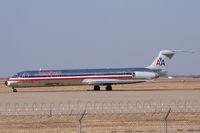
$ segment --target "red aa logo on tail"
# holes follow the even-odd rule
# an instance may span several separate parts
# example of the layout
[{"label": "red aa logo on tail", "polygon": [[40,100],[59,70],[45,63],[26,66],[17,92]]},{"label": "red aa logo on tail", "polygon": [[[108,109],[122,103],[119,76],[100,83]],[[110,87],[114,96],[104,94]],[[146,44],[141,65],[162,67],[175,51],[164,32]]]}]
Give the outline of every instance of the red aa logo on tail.
[{"label": "red aa logo on tail", "polygon": [[161,56],[160,58],[158,58],[156,65],[157,66],[165,66],[165,63],[164,58],[163,60]]}]

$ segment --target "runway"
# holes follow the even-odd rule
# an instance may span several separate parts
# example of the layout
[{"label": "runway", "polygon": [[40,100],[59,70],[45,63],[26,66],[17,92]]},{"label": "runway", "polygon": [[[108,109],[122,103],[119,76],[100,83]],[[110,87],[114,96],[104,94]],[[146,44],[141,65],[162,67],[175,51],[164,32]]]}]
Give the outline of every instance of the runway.
[{"label": "runway", "polygon": [[32,92],[10,93],[4,93],[0,94],[0,107],[1,117],[9,117],[32,116],[36,116],[40,117],[49,115],[49,111],[51,110],[54,112],[54,116],[61,115],[65,116],[70,115],[76,116],[81,114],[86,109],[89,115],[101,116],[104,115],[126,115],[133,114],[131,115],[140,114],[153,114],[158,113],[158,114],[167,112],[170,107],[175,114],[180,112],[185,113],[200,113],[200,99],[199,101],[200,94],[200,90],[151,90],[147,91],[143,90],[144,91],[102,91],[98,92],[94,91],[81,91],[45,92]]},{"label": "runway", "polygon": [[169,102],[172,100],[200,100],[200,90],[175,90],[171,89],[169,90],[153,90],[129,91],[98,91],[100,92],[92,91],[73,91],[53,92],[33,92],[5,93],[0,93],[0,103],[43,103],[41,102],[50,103],[52,102],[55,103],[70,101],[99,101],[103,102],[120,101],[136,101],[138,100],[143,101],[148,100],[152,100],[156,102],[160,102],[161,99],[165,102]]},{"label": "runway", "polygon": [[130,114],[134,115],[137,114],[146,114],[165,113],[171,108],[174,113],[180,112],[185,113],[191,112],[196,113],[200,112],[200,79],[186,78],[177,78],[170,80],[165,78],[161,78],[156,81],[137,84],[121,85],[113,86],[113,91],[105,91],[103,86],[101,87],[101,91],[93,91],[91,86],[72,86],[54,87],[19,88],[19,93],[13,93],[11,88],[5,86],[1,80],[0,88],[0,107],[1,117],[6,117],[35,116],[44,116],[49,115],[49,111],[51,110],[54,112],[54,116],[59,115],[80,115],[86,109],[89,115],[117,115],[121,114],[125,115]]}]

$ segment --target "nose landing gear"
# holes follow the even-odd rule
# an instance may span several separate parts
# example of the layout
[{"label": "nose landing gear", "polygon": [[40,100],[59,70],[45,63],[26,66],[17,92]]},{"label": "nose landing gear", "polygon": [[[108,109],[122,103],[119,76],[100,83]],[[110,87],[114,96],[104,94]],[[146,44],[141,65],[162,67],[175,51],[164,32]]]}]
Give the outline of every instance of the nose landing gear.
[{"label": "nose landing gear", "polygon": [[17,91],[16,87],[13,87],[13,92],[17,92]]}]

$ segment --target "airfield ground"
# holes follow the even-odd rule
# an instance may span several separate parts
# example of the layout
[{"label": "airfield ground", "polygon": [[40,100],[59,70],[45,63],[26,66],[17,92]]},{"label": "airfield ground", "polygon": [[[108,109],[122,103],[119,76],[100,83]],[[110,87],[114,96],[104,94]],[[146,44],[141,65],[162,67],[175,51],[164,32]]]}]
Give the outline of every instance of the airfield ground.
[{"label": "airfield ground", "polygon": [[[188,114],[180,113],[173,113],[169,116],[168,123],[169,131],[174,132],[200,132],[200,109],[199,105],[200,99],[200,79],[196,78],[175,78],[171,80],[163,78],[157,80],[152,82],[136,84],[122,85],[113,86],[113,91],[105,91],[104,87],[100,88],[104,91],[96,92],[92,91],[93,87],[91,86],[74,86],[54,87],[32,88],[19,88],[17,93],[13,93],[11,88],[5,86],[4,81],[0,81],[0,104],[11,103],[17,103],[21,104],[26,103],[50,103],[59,104],[60,102],[65,103],[69,101],[97,102],[102,102],[133,101],[131,102],[140,101],[151,101],[154,105],[161,104],[168,106],[173,102],[179,101],[179,103],[183,103],[186,101],[192,104],[199,104],[195,107],[196,111],[189,107]],[[83,133],[105,133],[138,132],[164,132],[164,114],[143,114],[135,115],[129,114],[131,115],[116,115],[102,116],[98,115],[94,116],[86,116],[83,120],[83,128],[82,126]],[[50,133],[48,132],[69,133],[78,132],[78,122],[79,116],[61,116],[57,117],[50,117],[40,118],[36,117],[20,118],[0,118],[0,133],[8,133],[17,132],[21,133],[28,132],[33,132]],[[174,112],[181,112],[180,109],[173,108]],[[148,111],[148,108],[144,108],[147,109],[141,111]]]},{"label": "airfield ground", "polygon": [[[170,79],[164,78],[160,78],[156,80],[148,82],[136,84],[117,85],[115,85],[113,86],[113,90],[122,91],[131,90],[129,91],[134,91],[141,90],[139,91],[152,90],[182,90],[195,89],[199,89],[200,87],[200,78],[192,78],[188,77],[184,78],[179,77],[179,78]],[[44,87],[26,88],[18,88],[19,91],[24,92],[49,92],[47,91],[53,92],[53,91],[57,92],[62,91],[60,92],[67,91],[91,91],[93,90],[93,86],[62,86],[60,87]],[[4,83],[6,81],[4,80],[0,80],[0,93],[3,93],[12,92],[12,90],[10,87],[6,87]],[[101,87],[101,90],[105,90],[105,87]]]},{"label": "airfield ground", "polygon": [[[82,122],[82,132],[85,133],[121,133],[144,132],[164,132],[164,127],[163,116],[159,115],[155,116],[126,116],[92,117],[85,117]],[[0,120],[0,132],[3,133],[59,133],[78,133],[78,123],[79,117],[67,117],[61,118],[35,118],[13,119],[4,119]],[[171,115],[168,119],[168,131],[173,133],[178,132],[184,133],[189,132],[195,133],[200,132],[200,115],[181,115],[175,116]]]}]

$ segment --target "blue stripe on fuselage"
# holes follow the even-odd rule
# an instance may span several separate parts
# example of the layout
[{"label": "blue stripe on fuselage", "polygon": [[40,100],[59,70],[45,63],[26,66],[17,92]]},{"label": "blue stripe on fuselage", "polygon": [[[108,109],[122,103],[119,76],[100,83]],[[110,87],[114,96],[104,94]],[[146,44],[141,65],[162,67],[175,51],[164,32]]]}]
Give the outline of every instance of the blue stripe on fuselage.
[{"label": "blue stripe on fuselage", "polygon": [[36,78],[47,77],[72,77],[87,76],[112,76],[116,75],[117,76],[128,75],[132,75],[132,73],[106,73],[104,74],[78,74],[70,75],[72,74],[68,75],[41,75],[31,76],[33,75],[29,76],[26,76],[26,75],[21,78],[34,78],[38,77]]}]

